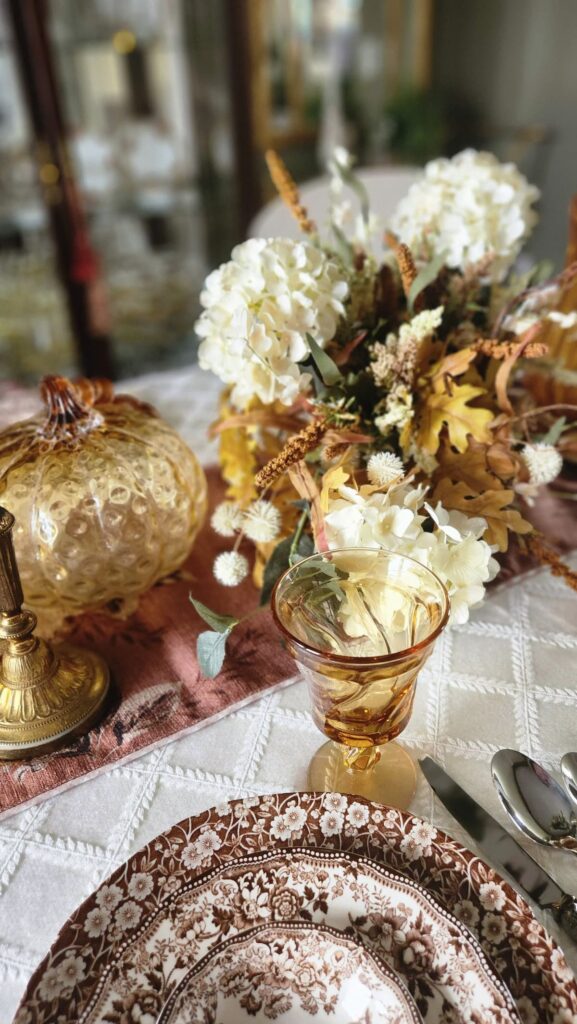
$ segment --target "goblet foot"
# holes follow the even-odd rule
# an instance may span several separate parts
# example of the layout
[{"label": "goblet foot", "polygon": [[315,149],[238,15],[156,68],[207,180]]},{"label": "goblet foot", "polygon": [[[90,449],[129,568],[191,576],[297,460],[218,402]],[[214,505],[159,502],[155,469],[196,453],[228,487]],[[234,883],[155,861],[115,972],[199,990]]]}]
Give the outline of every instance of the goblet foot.
[{"label": "goblet foot", "polygon": [[389,742],[377,748],[379,756],[370,767],[353,769],[346,764],[351,752],[347,747],[334,741],[329,741],[318,750],[311,760],[308,775],[308,785],[311,790],[343,793],[357,795],[403,810],[408,808],[416,789],[416,767],[409,753],[396,742]]}]

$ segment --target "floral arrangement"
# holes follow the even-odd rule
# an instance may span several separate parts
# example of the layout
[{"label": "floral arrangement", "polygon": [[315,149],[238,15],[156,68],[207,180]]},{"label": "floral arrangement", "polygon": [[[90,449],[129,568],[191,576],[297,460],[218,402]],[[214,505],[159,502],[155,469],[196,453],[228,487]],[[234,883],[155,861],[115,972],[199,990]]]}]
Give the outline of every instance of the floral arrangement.
[{"label": "floral arrangement", "polygon": [[[500,568],[494,554],[505,551],[512,535],[576,586],[575,576],[550,553],[525,516],[541,487],[557,478],[570,442],[575,407],[555,402],[540,406],[526,382],[537,373],[569,377],[549,355],[549,331],[577,338],[576,263],[555,278],[541,265],[517,274],[513,266],[538,217],[533,207],[539,195],[514,165],[501,163],[491,154],[467,150],[452,159],[433,160],[399,205],[383,237],[347,151],[337,149],[330,165],[330,225],[324,238],[309,217],[289,172],[275,152],[266,155],[273,181],[301,227],[304,240],[250,239],[233,250],[231,260],[210,274],[201,296],[203,311],[197,324],[200,366],[217,374],[226,386],[216,430],[221,438],[221,469],[228,486],[228,499],[213,512],[212,527],[232,544],[215,559],[214,574],[223,586],[237,586],[252,571],[246,540],[255,544],[252,572],[265,604],[276,579],[288,565],[314,551],[349,546],[384,547],[416,558],[437,573],[450,593],[453,622],[464,622]],[[227,636],[237,621],[216,615],[195,601],[196,608],[211,626],[212,663],[199,651],[205,669],[220,669]]]}]

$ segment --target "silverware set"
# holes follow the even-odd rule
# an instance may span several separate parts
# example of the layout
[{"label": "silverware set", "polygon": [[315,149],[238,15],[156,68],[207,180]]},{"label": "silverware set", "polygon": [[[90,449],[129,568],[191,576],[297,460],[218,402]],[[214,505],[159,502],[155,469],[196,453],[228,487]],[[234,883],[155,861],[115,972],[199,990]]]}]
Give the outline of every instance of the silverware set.
[{"label": "silverware set", "polygon": [[513,822],[526,836],[539,844],[577,854],[577,754],[567,754],[560,763],[565,789],[539,764],[527,756],[514,750],[505,749],[497,752],[492,759],[491,770],[494,784],[503,807]]},{"label": "silverware set", "polygon": [[[577,753],[566,754],[561,761],[562,786],[538,763],[518,751],[506,749],[495,753],[491,766],[492,778],[503,807],[514,824],[524,835],[541,845],[577,854]],[[419,761],[421,768],[433,790],[447,809],[497,868],[507,875],[521,892],[543,910],[550,910],[558,923],[573,940],[577,941],[577,898],[563,890],[555,881],[483,807],[461,787],[432,758],[426,757]]]}]

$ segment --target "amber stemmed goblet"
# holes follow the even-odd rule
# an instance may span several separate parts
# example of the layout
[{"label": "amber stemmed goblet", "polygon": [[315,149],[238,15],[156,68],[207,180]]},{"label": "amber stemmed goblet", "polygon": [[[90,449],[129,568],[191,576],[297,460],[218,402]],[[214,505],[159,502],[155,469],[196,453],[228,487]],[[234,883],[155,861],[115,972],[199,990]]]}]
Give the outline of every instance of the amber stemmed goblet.
[{"label": "amber stemmed goblet", "polygon": [[407,808],[415,791],[416,771],[412,757],[393,739],[406,727],[411,714],[418,675],[448,619],[449,601],[446,589],[435,574],[413,559],[382,549],[348,548],[312,555],[289,568],[277,582],[272,599],[273,616],[309,686],[314,721],[329,739],[315,754],[310,765],[308,781],[311,789],[359,794],[399,808]]}]

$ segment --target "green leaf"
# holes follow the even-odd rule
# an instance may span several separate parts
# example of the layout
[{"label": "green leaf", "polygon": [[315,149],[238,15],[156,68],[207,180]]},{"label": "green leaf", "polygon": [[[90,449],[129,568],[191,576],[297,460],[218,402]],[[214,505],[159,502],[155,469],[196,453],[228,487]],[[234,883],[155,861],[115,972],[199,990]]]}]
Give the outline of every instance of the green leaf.
[{"label": "green leaf", "polygon": [[529,282],[532,286],[542,284],[551,279],[555,273],[555,264],[548,258],[537,263],[530,271]]},{"label": "green leaf", "polygon": [[547,433],[543,436],[542,441],[544,444],[555,445],[561,436],[567,425],[567,421],[566,417],[559,417],[553,424]]},{"label": "green leaf", "polygon": [[354,259],[354,251],[352,246],[341,229],[332,222],[331,226],[337,245],[337,250],[341,258],[345,264],[352,264]]},{"label": "green leaf", "polygon": [[314,553],[314,543],[311,536],[307,534],[302,534],[299,540],[295,550],[290,553],[289,558],[290,565],[293,565]]},{"label": "green leaf", "polygon": [[314,588],[308,597],[307,602],[308,606],[315,606],[330,601],[334,598],[340,603],[344,595],[339,580],[335,579],[326,584]]},{"label": "green leaf", "polygon": [[223,665],[226,652],[226,645],[230,630],[225,632],[205,631],[198,636],[197,643],[197,657],[200,668],[204,675],[209,678],[215,678],[219,673]]},{"label": "green leaf", "polygon": [[338,169],[339,175],[345,184],[355,192],[359,200],[361,209],[361,215],[365,225],[368,223],[370,214],[370,204],[367,190],[364,184],[351,168],[345,167],[339,165]]},{"label": "green leaf", "polygon": [[237,618],[225,615],[221,615],[213,611],[201,602],[194,598],[189,593],[189,599],[192,604],[199,615],[212,629],[219,633],[228,633],[240,622]]},{"label": "green leaf", "polygon": [[292,552],[295,534],[280,541],[273,551],[265,567],[263,577],[263,585],[260,600],[261,606],[266,605],[270,599],[271,594],[275,584],[284,571],[291,565],[314,553],[314,543],[308,534],[302,534],[294,552]]},{"label": "green leaf", "polygon": [[265,567],[263,577],[263,585],[260,598],[260,606],[268,604],[273,588],[280,575],[289,567],[289,559],[293,536],[281,540],[273,551]]},{"label": "green leaf", "polygon": [[446,254],[441,254],[423,267],[417,275],[410,288],[408,298],[408,308],[412,311],[416,299],[422,291],[436,279],[440,271],[445,264]]},{"label": "green leaf", "polygon": [[311,335],[307,332],[306,336],[310,349],[312,358],[325,385],[329,387],[336,384],[342,380],[342,374],[330,356],[322,349]]}]

